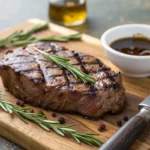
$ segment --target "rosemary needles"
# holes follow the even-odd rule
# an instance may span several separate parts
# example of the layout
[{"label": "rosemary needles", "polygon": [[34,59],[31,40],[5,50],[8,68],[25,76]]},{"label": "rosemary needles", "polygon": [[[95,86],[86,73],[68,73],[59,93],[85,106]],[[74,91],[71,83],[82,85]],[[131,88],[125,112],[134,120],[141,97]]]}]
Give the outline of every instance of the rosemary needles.
[{"label": "rosemary needles", "polygon": [[14,46],[22,46],[36,42],[41,41],[50,41],[63,42],[67,42],[73,40],[81,40],[81,38],[82,34],[80,33],[76,33],[78,34],[73,34],[66,36],[62,36],[58,37],[54,36],[43,37],[39,38],[33,37],[23,40],[19,40],[13,43]]},{"label": "rosemary needles", "polygon": [[38,125],[42,128],[47,131],[53,130],[58,134],[62,136],[69,136],[75,139],[78,143],[83,142],[91,146],[97,146],[97,147],[101,146],[102,142],[94,137],[95,136],[99,134],[88,134],[80,132],[71,128],[72,126],[76,126],[74,124],[72,125],[63,126],[57,125],[60,123],[57,121],[52,121],[47,119],[45,115],[42,114],[30,113],[25,112],[27,111],[31,108],[26,107],[22,108],[18,107],[13,104],[9,102],[4,100],[5,99],[0,98],[0,109],[1,109],[7,112],[12,114],[13,113],[15,114],[22,120],[26,123],[29,123],[26,121],[31,121]]},{"label": "rosemary needles", "polygon": [[66,36],[57,37],[55,36],[51,36],[38,38],[34,36],[33,37],[33,33],[43,30],[47,29],[48,28],[48,24],[46,23],[44,24],[38,24],[32,27],[32,28],[25,32],[22,30],[16,31],[11,34],[5,38],[0,40],[0,47],[3,47],[7,45],[8,44],[12,44],[14,46],[24,46],[35,42],[42,41],[54,41],[63,42],[67,42],[71,40],[81,40],[81,38],[82,34],[80,33],[70,35]]},{"label": "rosemary needles", "polygon": [[34,49],[44,55],[48,60],[53,62],[55,63],[62,68],[64,68],[68,70],[68,71],[72,73],[75,78],[79,78],[85,83],[95,83],[95,81],[92,77],[81,71],[81,70],[74,66],[69,63],[69,59],[67,58],[60,57],[52,54],[47,53],[38,49],[39,48],[34,47]]},{"label": "rosemary needles", "polygon": [[0,47],[3,47],[10,43],[14,45],[15,42],[17,41],[28,40],[26,39],[31,40],[35,39],[35,37],[32,37],[33,32],[34,33],[48,28],[48,24],[47,23],[45,24],[38,24],[33,27],[29,30],[25,32],[23,32],[23,30],[16,31],[11,34],[5,38],[0,40]]}]

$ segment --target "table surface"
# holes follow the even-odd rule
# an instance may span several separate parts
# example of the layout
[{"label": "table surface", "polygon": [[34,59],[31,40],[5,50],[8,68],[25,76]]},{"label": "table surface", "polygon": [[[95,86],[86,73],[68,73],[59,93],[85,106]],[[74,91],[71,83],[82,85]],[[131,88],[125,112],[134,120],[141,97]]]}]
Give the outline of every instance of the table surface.
[{"label": "table surface", "polygon": [[[122,24],[135,23],[149,24],[150,22],[150,1],[148,0],[133,0],[135,1],[127,0],[87,0],[88,8],[88,17],[87,22],[79,26],[73,27],[71,28],[88,34],[89,34],[98,38],[100,38],[100,37],[104,31],[114,26]],[[48,15],[48,8],[49,0],[12,0],[0,0],[0,7],[1,5],[0,14],[0,30],[2,30],[23,22],[29,19],[34,18],[38,18],[43,20],[50,21]],[[22,148],[21,148],[15,144],[1,137],[0,138],[0,150],[22,150]]]}]

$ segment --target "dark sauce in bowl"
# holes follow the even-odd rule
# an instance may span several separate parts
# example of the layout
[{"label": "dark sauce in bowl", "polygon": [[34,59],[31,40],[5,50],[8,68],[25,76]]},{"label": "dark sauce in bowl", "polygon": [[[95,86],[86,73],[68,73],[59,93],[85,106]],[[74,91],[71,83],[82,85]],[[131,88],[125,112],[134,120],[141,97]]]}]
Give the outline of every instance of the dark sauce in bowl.
[{"label": "dark sauce in bowl", "polygon": [[150,39],[143,37],[127,37],[129,38],[125,38],[119,39],[115,41],[110,44],[110,47],[117,51],[119,51],[119,52],[131,55],[145,56],[150,55]]}]

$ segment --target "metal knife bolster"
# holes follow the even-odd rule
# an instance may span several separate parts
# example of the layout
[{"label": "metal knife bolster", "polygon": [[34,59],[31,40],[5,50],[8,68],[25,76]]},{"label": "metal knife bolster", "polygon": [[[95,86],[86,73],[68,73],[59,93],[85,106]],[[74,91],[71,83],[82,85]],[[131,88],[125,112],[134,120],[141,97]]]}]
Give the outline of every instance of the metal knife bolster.
[{"label": "metal knife bolster", "polygon": [[136,116],[139,116],[145,119],[148,124],[150,121],[150,107],[143,107],[140,111]]}]

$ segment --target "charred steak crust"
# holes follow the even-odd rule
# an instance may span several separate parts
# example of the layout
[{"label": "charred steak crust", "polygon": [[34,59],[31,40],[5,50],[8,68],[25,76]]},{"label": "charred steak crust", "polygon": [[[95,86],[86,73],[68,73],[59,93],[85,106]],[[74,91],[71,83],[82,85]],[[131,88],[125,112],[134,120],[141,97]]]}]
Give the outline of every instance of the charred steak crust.
[{"label": "charred steak crust", "polygon": [[[0,73],[4,85],[13,95],[30,104],[48,109],[56,110],[62,112],[74,112],[82,114],[91,117],[95,118],[99,117],[107,112],[117,113],[116,112],[121,110],[123,106],[125,97],[125,90],[122,85],[121,74],[112,71],[98,59],[92,56],[87,55],[71,50],[69,50],[54,43],[37,42],[39,43],[30,44],[26,47],[20,47],[13,50],[9,50],[3,58],[0,63]],[[74,78],[72,74],[65,69],[61,68],[55,64],[47,60],[45,57],[34,50],[33,47],[37,47],[41,50],[60,56],[70,58],[70,63],[79,68],[84,72],[93,77],[96,81],[94,85],[89,84],[85,84],[79,79]]]}]

